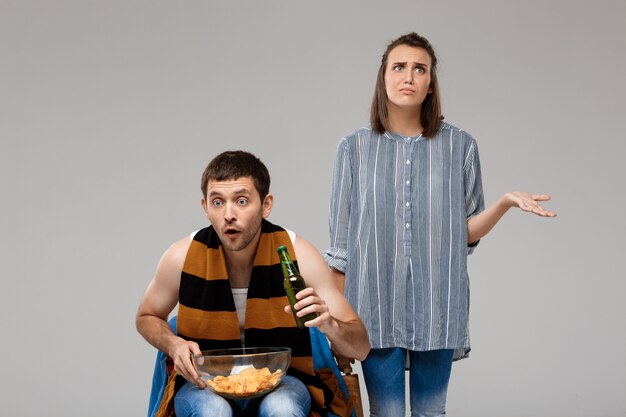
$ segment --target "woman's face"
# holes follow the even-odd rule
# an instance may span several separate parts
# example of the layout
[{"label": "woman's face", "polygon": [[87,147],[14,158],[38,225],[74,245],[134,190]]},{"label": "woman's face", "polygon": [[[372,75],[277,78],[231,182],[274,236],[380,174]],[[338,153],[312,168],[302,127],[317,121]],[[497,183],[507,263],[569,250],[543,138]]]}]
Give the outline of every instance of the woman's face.
[{"label": "woman's face", "polygon": [[432,91],[430,86],[431,58],[425,49],[406,45],[399,45],[393,49],[389,53],[384,77],[388,109],[390,110],[394,107],[407,110],[415,110],[419,112],[424,101],[428,93]]}]

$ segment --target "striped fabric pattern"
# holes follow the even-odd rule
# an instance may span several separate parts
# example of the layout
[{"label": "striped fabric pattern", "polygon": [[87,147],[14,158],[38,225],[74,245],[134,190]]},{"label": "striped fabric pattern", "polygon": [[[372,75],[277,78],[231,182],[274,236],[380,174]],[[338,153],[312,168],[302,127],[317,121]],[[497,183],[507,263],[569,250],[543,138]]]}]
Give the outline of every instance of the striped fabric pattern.
[{"label": "striped fabric pattern", "polygon": [[[298,378],[306,385],[311,395],[315,411],[331,411],[340,416],[348,415],[348,407],[344,400],[336,395],[315,373],[313,367],[313,355],[309,329],[299,329],[291,315],[285,313],[283,307],[289,303],[283,287],[283,274],[276,249],[280,246],[287,246],[293,260],[297,264],[296,254],[288,233],[281,227],[264,220],[261,226],[261,232],[248,289],[244,332],[246,345],[251,347],[274,346],[291,347],[292,357],[288,374]],[[181,276],[177,329],[180,337],[197,342],[202,350],[241,347],[239,325],[222,247],[217,235],[211,226],[197,232],[190,245]]]},{"label": "striped fabric pattern", "polygon": [[387,132],[381,136],[367,125],[339,141],[335,164],[330,206],[330,246],[324,255],[328,265],[346,274],[345,295],[366,325],[373,348],[401,347],[411,350],[457,349],[455,359],[465,357],[470,348],[468,324],[469,304],[469,281],[467,271],[467,256],[476,247],[467,245],[466,220],[484,209],[479,157],[476,142],[469,134],[445,122],[434,138],[406,137]]},{"label": "striped fabric pattern", "polygon": [[[237,315],[221,244],[212,227],[208,227],[197,232],[189,248],[181,276],[179,296],[178,330],[181,337],[197,342],[202,350],[232,347],[241,347]],[[277,246],[288,245],[293,250],[289,236],[283,229],[264,221],[249,286],[245,323],[245,336],[248,346],[262,346],[267,345],[292,347],[292,356],[310,358],[311,354],[308,329],[298,330],[292,317],[284,313],[283,308],[288,302],[283,286],[283,276],[276,250]],[[312,370],[312,364],[310,369],[302,369],[307,372]]]}]

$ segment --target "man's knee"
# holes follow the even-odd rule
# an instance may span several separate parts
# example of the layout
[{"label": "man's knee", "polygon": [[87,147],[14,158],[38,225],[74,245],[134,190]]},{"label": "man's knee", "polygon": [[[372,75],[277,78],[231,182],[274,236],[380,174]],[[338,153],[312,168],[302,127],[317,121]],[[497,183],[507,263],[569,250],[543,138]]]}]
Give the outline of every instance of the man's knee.
[{"label": "man's knee", "polygon": [[[261,406],[259,416],[270,417],[284,417],[305,416],[309,413],[303,409],[303,404],[299,404],[292,398],[286,396],[282,396],[279,398],[273,398],[269,401],[264,402]],[[307,410],[311,407],[306,407]]]},{"label": "man's knee", "polygon": [[309,393],[305,386],[300,381],[295,378],[287,376],[276,389],[265,397],[262,401],[259,408],[259,416],[264,417],[307,417],[310,410],[311,404],[311,398]]},{"label": "man's knee", "polygon": [[179,391],[176,395],[174,401],[175,412],[177,417],[232,417],[233,413],[230,405],[226,400],[207,389],[202,390],[198,388],[193,384],[187,382]]}]

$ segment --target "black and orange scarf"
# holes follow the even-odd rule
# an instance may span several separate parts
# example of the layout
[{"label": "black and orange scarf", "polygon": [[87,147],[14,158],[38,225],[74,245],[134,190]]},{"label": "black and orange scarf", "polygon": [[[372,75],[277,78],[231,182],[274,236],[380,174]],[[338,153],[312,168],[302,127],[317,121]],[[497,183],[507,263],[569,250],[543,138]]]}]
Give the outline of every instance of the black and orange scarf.
[{"label": "black and orange scarf", "polygon": [[[307,386],[312,398],[313,409],[323,413],[330,412],[342,416],[348,416],[351,411],[342,392],[337,390],[336,381],[325,380],[328,373],[323,370],[313,371],[313,353],[308,329],[299,329],[291,315],[285,313],[283,307],[289,303],[283,287],[283,275],[276,248],[285,245],[297,264],[296,255],[288,233],[282,228],[263,219],[260,237],[248,289],[244,334],[247,347],[280,346],[290,347],[292,351],[291,363],[288,374],[298,378]],[[190,245],[181,275],[177,329],[178,335],[184,339],[197,342],[202,350],[241,347],[239,325],[222,246],[216,232],[211,226],[196,233]],[[171,372],[156,417],[174,416],[173,403],[174,395],[185,382],[183,378]]]}]

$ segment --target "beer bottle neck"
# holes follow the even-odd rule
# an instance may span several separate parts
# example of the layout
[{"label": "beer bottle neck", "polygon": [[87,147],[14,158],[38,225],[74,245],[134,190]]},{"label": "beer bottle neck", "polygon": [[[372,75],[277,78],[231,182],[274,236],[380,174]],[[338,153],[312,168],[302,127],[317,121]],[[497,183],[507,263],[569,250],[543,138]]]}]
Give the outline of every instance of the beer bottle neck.
[{"label": "beer bottle neck", "polygon": [[295,263],[291,259],[288,252],[285,250],[279,250],[279,256],[284,276],[290,276],[299,275]]}]

